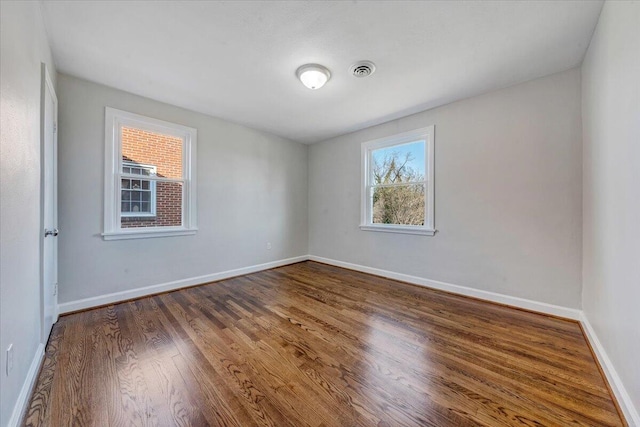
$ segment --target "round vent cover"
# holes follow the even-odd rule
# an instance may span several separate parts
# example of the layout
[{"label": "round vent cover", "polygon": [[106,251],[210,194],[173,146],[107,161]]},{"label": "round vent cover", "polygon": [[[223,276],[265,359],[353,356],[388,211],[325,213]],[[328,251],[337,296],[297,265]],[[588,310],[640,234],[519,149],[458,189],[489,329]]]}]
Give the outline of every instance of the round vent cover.
[{"label": "round vent cover", "polygon": [[359,61],[350,67],[350,71],[352,75],[356,77],[361,78],[369,76],[375,72],[376,68],[375,64],[370,61]]}]

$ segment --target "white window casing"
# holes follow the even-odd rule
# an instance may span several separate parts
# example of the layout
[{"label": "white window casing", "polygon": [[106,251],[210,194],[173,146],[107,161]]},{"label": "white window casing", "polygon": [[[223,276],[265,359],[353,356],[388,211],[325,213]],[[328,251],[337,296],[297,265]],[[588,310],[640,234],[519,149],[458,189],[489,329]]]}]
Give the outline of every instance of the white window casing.
[{"label": "white window casing", "polygon": [[[430,126],[362,143],[361,150],[361,216],[360,229],[366,231],[373,231],[425,235],[432,236],[436,234],[435,223],[435,191],[434,148],[435,142],[434,138],[435,126]],[[425,191],[425,212],[424,225],[408,225],[373,223],[373,187],[393,186],[394,185],[424,185]],[[372,155],[374,151],[395,146],[399,146],[424,141],[425,151],[424,155],[425,167],[424,180],[399,184],[374,184],[372,170]]]},{"label": "white window casing", "polygon": [[[197,129],[140,115],[112,108],[106,106],[105,113],[105,155],[104,226],[102,235],[104,240],[111,240],[174,236],[195,234],[197,230],[196,187],[196,165]],[[168,226],[125,228],[121,228],[121,217],[127,217],[134,216],[138,217],[151,216],[138,214],[133,215],[121,212],[121,191],[120,186],[122,178],[150,180],[154,187],[157,182],[176,182],[182,184],[182,217],[181,226]],[[154,176],[147,176],[123,173],[123,165],[122,154],[121,127],[128,127],[180,138],[182,142],[182,176],[179,180]],[[126,167],[136,167],[149,168],[154,166],[146,165],[139,165],[135,163]]]}]

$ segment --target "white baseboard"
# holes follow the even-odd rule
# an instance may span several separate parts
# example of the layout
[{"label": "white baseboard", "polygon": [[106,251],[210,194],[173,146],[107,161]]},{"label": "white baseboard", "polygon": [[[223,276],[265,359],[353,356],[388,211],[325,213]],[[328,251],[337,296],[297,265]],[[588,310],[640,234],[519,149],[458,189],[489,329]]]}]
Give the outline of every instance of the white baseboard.
[{"label": "white baseboard", "polygon": [[406,282],[413,284],[446,291],[457,294],[468,296],[543,313],[580,321],[583,313],[579,310],[497,293],[452,284],[424,278],[336,260],[312,255],[305,255],[252,266],[205,275],[124,291],[58,304],[58,313],[62,314],[146,296],[164,292],[252,273],[295,263],[310,260]]},{"label": "white baseboard", "polygon": [[597,336],[587,317],[583,312],[580,320],[584,331],[603,370],[610,386],[627,421],[631,427],[640,427],[640,416],[638,410],[631,399],[613,365]]},{"label": "white baseboard", "polygon": [[384,277],[426,287],[445,291],[461,295],[468,296],[537,312],[561,317],[574,320],[581,320],[581,310],[564,307],[526,299],[467,287],[424,278],[345,262],[321,257],[313,255],[309,255],[310,260]]},{"label": "white baseboard", "polygon": [[45,347],[44,344],[39,344],[31,364],[17,400],[14,406],[14,409],[11,417],[7,425],[9,427],[16,427],[20,425],[25,414],[26,406],[31,396],[40,367],[43,360]]},{"label": "white baseboard", "polygon": [[130,290],[112,293],[84,299],[59,304],[58,311],[61,314],[77,311],[128,300],[164,292],[225,279],[278,267],[299,262],[308,260],[308,255],[300,256],[231,270],[164,283]]}]

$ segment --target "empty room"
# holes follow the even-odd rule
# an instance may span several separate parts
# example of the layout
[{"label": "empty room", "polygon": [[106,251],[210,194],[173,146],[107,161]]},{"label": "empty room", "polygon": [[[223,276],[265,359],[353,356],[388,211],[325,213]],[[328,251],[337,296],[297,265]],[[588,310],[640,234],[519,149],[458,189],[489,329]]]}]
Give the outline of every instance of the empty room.
[{"label": "empty room", "polygon": [[272,426],[276,427],[517,426],[640,426],[640,1],[116,1],[0,0],[0,426]]}]

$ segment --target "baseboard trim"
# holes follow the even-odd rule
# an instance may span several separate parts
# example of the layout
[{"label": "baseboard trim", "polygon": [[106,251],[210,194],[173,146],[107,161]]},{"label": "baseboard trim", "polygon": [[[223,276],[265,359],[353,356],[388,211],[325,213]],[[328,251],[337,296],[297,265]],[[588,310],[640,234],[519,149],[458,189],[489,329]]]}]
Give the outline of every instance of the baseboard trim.
[{"label": "baseboard trim", "polygon": [[226,279],[308,260],[314,261],[401,281],[417,285],[498,303],[537,312],[579,321],[583,319],[581,310],[574,309],[497,293],[467,287],[405,274],[312,255],[304,255],[256,265],[154,285],[67,302],[58,305],[58,313],[63,314],[92,308],[183,288]]},{"label": "baseboard trim", "polygon": [[200,276],[154,285],[78,300],[59,304],[58,309],[58,313],[63,314],[78,311],[120,302],[165,292],[207,283],[226,279],[291,264],[308,260],[308,255],[294,257],[261,264]]},{"label": "baseboard trim", "polygon": [[24,417],[26,408],[34,387],[44,356],[44,352],[45,348],[44,344],[40,343],[37,349],[31,364],[17,400],[14,406],[14,409],[11,417],[8,423],[8,427],[18,427],[21,423]]},{"label": "baseboard trim", "polygon": [[441,290],[452,293],[484,300],[527,310],[573,320],[581,320],[581,310],[569,308],[502,294],[467,287],[400,273],[380,269],[336,260],[312,255],[308,255],[310,260],[388,278],[430,288]]},{"label": "baseboard trim", "polygon": [[589,342],[593,352],[598,361],[608,383],[610,388],[616,399],[620,409],[630,426],[640,427],[640,416],[637,408],[635,408],[631,399],[605,350],[597,336],[585,313],[582,313],[580,321],[586,338]]}]

